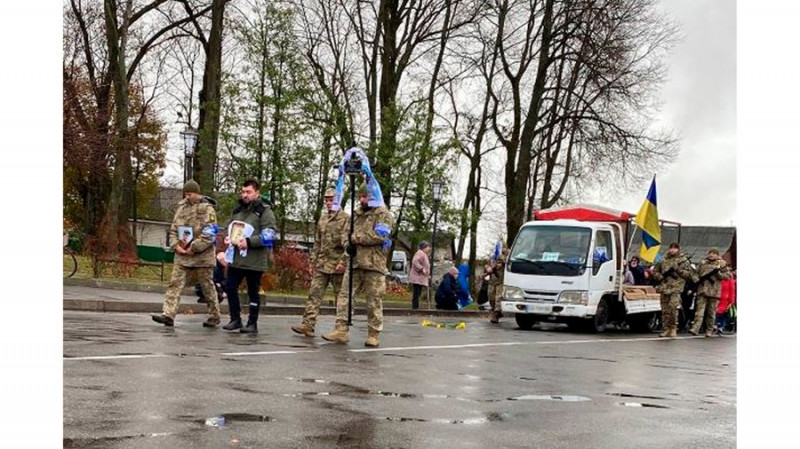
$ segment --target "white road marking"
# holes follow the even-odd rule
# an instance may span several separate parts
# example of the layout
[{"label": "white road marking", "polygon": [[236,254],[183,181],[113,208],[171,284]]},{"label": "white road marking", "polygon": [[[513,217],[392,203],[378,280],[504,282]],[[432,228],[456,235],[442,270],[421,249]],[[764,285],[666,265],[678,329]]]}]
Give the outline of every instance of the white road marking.
[{"label": "white road marking", "polygon": [[504,346],[509,346],[533,344],[532,342],[502,342],[498,343],[486,343],[472,344],[450,345],[419,346],[407,347],[383,348],[357,349],[351,349],[350,352],[365,352],[388,351],[424,350],[433,349],[455,349],[481,347]]},{"label": "white road marking", "polygon": [[221,355],[228,356],[247,356],[270,355],[295,354],[303,352],[310,352],[308,351],[263,351],[259,352],[239,352],[225,353],[221,353]]},{"label": "white road marking", "polygon": [[[641,338],[601,339],[595,340],[577,340],[555,341],[517,342],[484,343],[480,344],[447,345],[431,346],[397,347],[361,349],[351,349],[350,352],[364,352],[395,351],[418,350],[443,349],[455,349],[477,347],[508,346],[521,345],[547,345],[570,344],[599,343],[607,343],[624,342],[670,340],[659,337],[643,337]],[[692,339],[697,337],[679,337],[673,339]]]},{"label": "white road marking", "polygon": [[127,359],[155,358],[168,357],[171,355],[165,354],[139,354],[137,355],[120,355],[98,356],[72,357],[64,357],[63,359],[66,361],[99,360]]},{"label": "white road marking", "polygon": [[[598,339],[586,340],[544,341],[481,343],[450,345],[440,345],[372,348],[362,349],[351,349],[347,351],[356,353],[375,352],[393,352],[423,350],[452,349],[530,345],[558,345],[581,344],[610,343],[615,343],[645,341],[666,341],[670,339],[655,337],[642,337],[640,338]],[[118,355],[75,357],[63,357],[64,361],[103,360],[156,358],[171,357],[171,354],[141,354],[139,355]],[[290,355],[318,351],[283,351],[233,352],[220,353],[221,356],[238,356],[236,357],[279,355]],[[672,340],[693,339],[698,337],[679,337]]]}]

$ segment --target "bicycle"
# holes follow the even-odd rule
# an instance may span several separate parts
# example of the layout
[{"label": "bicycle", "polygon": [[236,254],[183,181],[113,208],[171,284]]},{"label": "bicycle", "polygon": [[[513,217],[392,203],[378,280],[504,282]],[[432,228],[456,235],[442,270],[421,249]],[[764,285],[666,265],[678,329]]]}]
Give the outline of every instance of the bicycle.
[{"label": "bicycle", "polygon": [[64,278],[69,278],[73,276],[76,272],[78,267],[77,260],[74,252],[69,247],[65,246],[63,248],[63,257],[64,261],[63,266]]}]

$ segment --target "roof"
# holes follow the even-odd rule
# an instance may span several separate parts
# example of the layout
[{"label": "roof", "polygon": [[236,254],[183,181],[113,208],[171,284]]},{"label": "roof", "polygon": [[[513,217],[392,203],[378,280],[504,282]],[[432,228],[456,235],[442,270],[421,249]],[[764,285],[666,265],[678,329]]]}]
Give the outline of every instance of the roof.
[{"label": "roof", "polygon": [[[736,227],[688,226],[680,226],[680,238],[678,238],[678,226],[662,226],[662,243],[659,253],[663,256],[671,242],[680,242],[681,250],[694,262],[698,262],[703,259],[711,248],[716,248],[720,251],[720,255],[724,255],[729,250],[735,252],[735,239]],[[628,252],[630,256],[638,254],[641,242],[641,233],[637,230],[634,235]]]},{"label": "roof", "polygon": [[620,222],[627,222],[636,215],[634,214],[609,208],[602,206],[590,204],[579,204],[577,205],[534,211],[533,215],[535,220],[543,220],[572,219],[580,221],[597,221]]}]

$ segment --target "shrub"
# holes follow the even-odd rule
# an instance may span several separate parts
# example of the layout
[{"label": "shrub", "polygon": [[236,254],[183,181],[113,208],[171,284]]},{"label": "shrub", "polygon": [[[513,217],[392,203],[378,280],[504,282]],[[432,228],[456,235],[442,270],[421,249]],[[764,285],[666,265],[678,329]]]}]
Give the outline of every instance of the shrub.
[{"label": "shrub", "polygon": [[308,288],[310,284],[309,262],[307,256],[302,250],[297,247],[296,242],[288,242],[273,251],[273,261],[270,273],[274,275],[278,290],[291,291],[298,288]]}]

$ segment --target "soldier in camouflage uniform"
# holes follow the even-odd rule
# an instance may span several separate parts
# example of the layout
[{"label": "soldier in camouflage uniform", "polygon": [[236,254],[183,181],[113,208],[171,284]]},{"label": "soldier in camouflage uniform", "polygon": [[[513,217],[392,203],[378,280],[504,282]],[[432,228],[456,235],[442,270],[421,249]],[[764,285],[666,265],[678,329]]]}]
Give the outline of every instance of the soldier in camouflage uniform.
[{"label": "soldier in camouflage uniform", "polygon": [[719,252],[716,248],[712,248],[707,254],[706,258],[702,260],[698,268],[697,275],[699,279],[697,285],[697,303],[694,322],[692,328],[688,331],[693,335],[697,335],[704,320],[706,325],[705,337],[713,337],[716,310],[720,299],[721,281],[730,278],[730,271],[725,261],[720,258]]},{"label": "soldier in camouflage uniform", "polygon": [[661,303],[663,327],[663,331],[659,336],[672,338],[677,337],[677,311],[681,301],[681,294],[684,290],[685,282],[694,278],[695,274],[686,255],[680,252],[680,247],[678,243],[672,242],[669,247],[668,251],[664,258],[655,265],[653,272],[653,278],[659,285],[655,288],[661,295]]},{"label": "soldier in camouflage uniform", "polygon": [[320,218],[317,224],[314,245],[310,257],[310,264],[313,272],[309,294],[301,324],[292,326],[292,330],[297,333],[309,337],[313,337],[316,323],[320,308],[320,302],[329,283],[333,286],[334,296],[338,297],[345,269],[347,259],[344,251],[347,240],[347,234],[349,230],[349,215],[342,210],[336,211],[332,210],[333,201],[335,193],[333,189],[329,189],[325,194],[325,205],[328,212]]},{"label": "soldier in camouflage uniform", "polygon": [[[153,320],[168,326],[173,326],[182,291],[185,287],[187,281],[196,277],[208,302],[208,319],[203,323],[203,327],[216,327],[220,322],[216,290],[212,281],[212,275],[215,264],[214,240],[217,232],[216,215],[214,208],[207,202],[203,202],[198,183],[193,180],[188,180],[183,187],[185,198],[179,202],[170,230],[170,241],[175,254],[171,279],[166,291],[162,315],[152,315]],[[178,235],[179,227],[190,227],[192,239],[188,242]],[[182,234],[188,234],[187,230]]]},{"label": "soldier in camouflage uniform", "polygon": [[[362,186],[359,190],[360,207],[355,212],[352,246],[347,246],[347,257],[355,257],[353,273],[354,279],[354,290],[363,292],[366,297],[368,328],[368,337],[365,342],[365,346],[375,347],[379,345],[379,334],[383,329],[383,320],[382,301],[386,286],[385,280],[387,259],[391,246],[390,234],[394,224],[390,211],[384,206],[373,208],[368,206],[366,189]],[[322,336],[326,340],[344,344],[349,341],[347,319],[349,273],[345,272],[337,299],[337,313],[334,331]]]},{"label": "soldier in camouflage uniform", "polygon": [[502,313],[501,303],[503,287],[504,275],[506,260],[510,249],[504,245],[500,257],[489,265],[487,272],[490,275],[488,291],[488,295],[492,312],[490,322],[495,324],[499,323],[499,319],[503,316]]}]

